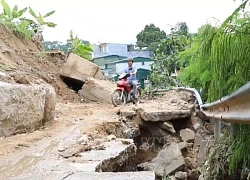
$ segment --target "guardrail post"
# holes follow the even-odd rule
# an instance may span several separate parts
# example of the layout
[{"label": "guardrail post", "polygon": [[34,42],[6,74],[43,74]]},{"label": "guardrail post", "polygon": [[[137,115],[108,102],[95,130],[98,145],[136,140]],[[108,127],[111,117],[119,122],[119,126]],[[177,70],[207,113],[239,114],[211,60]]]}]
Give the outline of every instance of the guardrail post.
[{"label": "guardrail post", "polygon": [[215,119],[214,120],[214,133],[215,139],[217,142],[220,138],[221,132],[221,122]]},{"label": "guardrail post", "polygon": [[231,123],[230,130],[230,134],[232,138],[235,138],[237,134],[238,126],[237,124],[233,123]]}]

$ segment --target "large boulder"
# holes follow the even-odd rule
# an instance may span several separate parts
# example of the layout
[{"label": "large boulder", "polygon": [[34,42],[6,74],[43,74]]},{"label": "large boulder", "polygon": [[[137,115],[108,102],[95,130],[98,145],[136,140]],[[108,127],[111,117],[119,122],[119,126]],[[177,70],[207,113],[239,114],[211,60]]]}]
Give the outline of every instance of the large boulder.
[{"label": "large boulder", "polygon": [[54,119],[55,111],[55,107],[56,95],[54,89],[49,85],[26,85],[12,84],[0,82],[0,100],[1,98],[0,105],[0,137],[13,135],[17,133],[28,132],[36,129],[42,125],[46,122]]},{"label": "large boulder", "polygon": [[111,103],[111,96],[114,91],[116,87],[116,84],[113,82],[106,80],[100,80],[92,78],[89,78],[89,80],[85,82],[82,88],[83,89],[79,91],[80,96],[82,96],[90,100],[98,102]]},{"label": "large boulder", "polygon": [[162,177],[165,175],[170,175],[174,173],[179,170],[181,170],[183,169],[185,165],[185,161],[180,149],[177,143],[172,143],[171,145],[166,147],[160,151],[156,157],[150,162],[142,163],[144,164],[139,164],[138,167],[144,170],[155,171],[156,177]]},{"label": "large boulder", "polygon": [[83,82],[87,80],[89,77],[93,77],[97,79],[103,79],[104,77],[100,69],[97,65],[93,63],[88,60],[81,58],[81,57],[71,53],[67,59],[67,61],[62,68],[59,73],[61,76],[70,78],[78,80]]}]

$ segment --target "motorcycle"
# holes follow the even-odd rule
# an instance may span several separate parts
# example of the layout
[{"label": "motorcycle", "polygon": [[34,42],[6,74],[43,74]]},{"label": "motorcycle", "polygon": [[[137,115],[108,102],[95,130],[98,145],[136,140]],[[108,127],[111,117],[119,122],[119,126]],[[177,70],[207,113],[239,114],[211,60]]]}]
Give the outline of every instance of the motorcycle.
[{"label": "motorcycle", "polygon": [[131,102],[134,104],[138,103],[141,95],[141,91],[140,86],[141,85],[137,84],[137,97],[139,98],[135,98],[133,91],[133,86],[129,84],[128,78],[130,75],[131,74],[124,73],[120,75],[118,79],[120,80],[117,83],[117,87],[115,91],[113,93],[111,97],[112,102],[115,107],[122,106],[123,106],[127,103]]}]

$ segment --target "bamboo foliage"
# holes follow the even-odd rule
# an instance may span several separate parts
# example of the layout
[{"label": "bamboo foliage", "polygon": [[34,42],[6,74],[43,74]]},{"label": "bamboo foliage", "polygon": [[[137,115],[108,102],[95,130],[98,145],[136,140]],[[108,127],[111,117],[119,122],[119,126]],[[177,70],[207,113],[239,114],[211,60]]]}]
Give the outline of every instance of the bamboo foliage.
[{"label": "bamboo foliage", "polygon": [[[220,27],[213,27],[210,25],[203,26],[199,31],[198,43],[196,45],[196,54],[195,58],[189,60],[189,65],[180,72],[180,77],[187,84],[193,83],[198,87],[203,87],[207,93],[208,101],[212,102],[231,93],[249,81],[250,81],[250,17],[249,12],[243,12],[249,0],[245,0],[222,24]],[[250,169],[250,155],[249,151],[250,147],[250,127],[247,125],[241,125],[235,140],[229,143],[224,158],[227,158],[227,165],[228,171],[223,171],[220,166],[217,170],[214,169],[210,170],[212,176],[216,174],[215,171],[218,174],[228,173],[231,175],[237,174],[238,170],[241,169],[241,179],[245,179],[245,170],[246,168]],[[213,157],[222,157],[219,153]],[[221,148],[219,152],[226,150]]]},{"label": "bamboo foliage", "polygon": [[247,23],[250,17],[247,13],[240,17],[239,13],[245,8],[247,1],[244,1],[224,23],[218,28],[213,27],[209,27],[204,35],[207,35],[207,38],[204,37],[201,48],[200,57],[208,62],[209,62],[212,77],[211,84],[208,90],[209,101],[215,101],[221,97],[231,93],[249,81],[250,77],[249,69],[250,67],[250,53],[249,49],[250,39],[250,24]]}]

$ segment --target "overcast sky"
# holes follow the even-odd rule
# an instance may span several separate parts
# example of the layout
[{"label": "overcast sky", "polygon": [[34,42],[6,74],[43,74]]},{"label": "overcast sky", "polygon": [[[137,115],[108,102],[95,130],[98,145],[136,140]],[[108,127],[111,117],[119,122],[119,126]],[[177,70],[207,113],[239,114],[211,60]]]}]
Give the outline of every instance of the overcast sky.
[{"label": "overcast sky", "polygon": [[87,40],[92,43],[103,42],[128,43],[134,43],[136,40],[136,36],[144,27],[147,24],[153,23],[163,30],[168,31],[170,25],[172,25],[178,22],[186,22],[192,32],[195,32],[202,25],[206,23],[209,18],[214,17],[222,21],[231,14],[241,1],[236,2],[233,0],[5,0],[13,7],[16,3],[20,8],[23,7],[30,6],[37,12],[44,14],[52,10],[56,10],[56,13],[48,19],[58,24],[56,28],[46,28],[44,31],[44,40],[53,40],[64,41],[69,37],[69,33],[71,29],[78,34],[81,39]]}]

